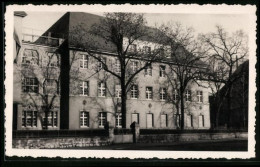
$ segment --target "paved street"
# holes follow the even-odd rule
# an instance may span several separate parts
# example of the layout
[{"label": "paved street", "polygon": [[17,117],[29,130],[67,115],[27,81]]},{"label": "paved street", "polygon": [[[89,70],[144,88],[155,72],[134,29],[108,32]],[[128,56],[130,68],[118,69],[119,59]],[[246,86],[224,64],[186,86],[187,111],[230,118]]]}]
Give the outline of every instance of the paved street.
[{"label": "paved street", "polygon": [[241,140],[233,139],[231,140],[225,140],[205,141],[191,141],[187,142],[167,143],[147,143],[127,144],[116,144],[108,146],[94,147],[77,148],[77,149],[96,150],[165,150],[186,151],[247,151],[248,147],[247,145],[249,141],[245,140]]}]

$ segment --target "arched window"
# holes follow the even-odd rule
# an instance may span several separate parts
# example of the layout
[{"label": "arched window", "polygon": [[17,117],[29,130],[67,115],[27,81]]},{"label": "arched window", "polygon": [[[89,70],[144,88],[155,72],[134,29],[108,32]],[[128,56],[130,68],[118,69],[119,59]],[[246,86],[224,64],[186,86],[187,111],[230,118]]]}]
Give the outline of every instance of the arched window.
[{"label": "arched window", "polygon": [[25,49],[22,56],[22,64],[28,64],[35,65],[39,65],[39,55],[37,51],[38,50],[26,49]]}]

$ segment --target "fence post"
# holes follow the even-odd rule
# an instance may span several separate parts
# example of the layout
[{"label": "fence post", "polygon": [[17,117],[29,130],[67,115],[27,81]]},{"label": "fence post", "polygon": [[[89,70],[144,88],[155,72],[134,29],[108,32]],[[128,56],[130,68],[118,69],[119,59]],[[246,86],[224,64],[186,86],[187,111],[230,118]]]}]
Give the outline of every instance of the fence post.
[{"label": "fence post", "polygon": [[140,133],[140,127],[138,123],[134,122],[130,125],[130,126],[133,136],[133,143],[137,143],[139,139]]},{"label": "fence post", "polygon": [[112,143],[114,140],[114,129],[113,125],[111,125],[108,121],[105,126],[105,130],[107,131],[109,137],[109,141]]}]

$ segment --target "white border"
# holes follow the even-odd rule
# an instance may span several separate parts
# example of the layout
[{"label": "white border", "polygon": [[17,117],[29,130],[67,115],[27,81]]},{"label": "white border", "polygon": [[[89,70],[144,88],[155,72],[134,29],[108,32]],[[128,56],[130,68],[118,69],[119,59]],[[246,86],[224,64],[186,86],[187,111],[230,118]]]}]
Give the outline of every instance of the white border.
[{"label": "white border", "polygon": [[[256,6],[248,5],[244,6],[240,5],[192,5],[133,5],[127,4],[125,5],[54,5],[50,6],[46,5],[41,5],[37,6],[31,5],[13,5],[7,6],[5,17],[6,24],[5,28],[6,36],[6,40],[5,59],[6,63],[5,72],[6,76],[5,85],[6,91],[5,98],[6,106],[5,113],[6,119],[5,126],[6,130],[5,147],[7,156],[17,156],[21,157],[25,156],[38,157],[44,156],[45,157],[55,157],[59,156],[65,158],[75,157],[74,158],[88,157],[111,158],[111,157],[118,158],[151,158],[156,157],[160,159],[169,158],[175,158],[173,159],[182,158],[225,158],[229,159],[234,158],[242,158],[242,159],[255,157],[255,118],[255,99],[256,85],[255,81],[256,77],[256,71],[255,67],[256,61]],[[68,11],[95,12],[138,12],[143,13],[144,11],[147,13],[173,13],[222,14],[248,14],[251,18],[247,21],[250,25],[249,42],[250,49],[249,54],[249,82],[250,86],[249,93],[249,120],[248,143],[248,152],[230,152],[220,151],[216,152],[212,151],[127,151],[115,150],[111,151],[105,150],[56,150],[18,149],[12,149],[12,123],[13,83],[13,58],[13,28],[14,23],[13,12],[15,11],[32,11],[64,12]]]}]

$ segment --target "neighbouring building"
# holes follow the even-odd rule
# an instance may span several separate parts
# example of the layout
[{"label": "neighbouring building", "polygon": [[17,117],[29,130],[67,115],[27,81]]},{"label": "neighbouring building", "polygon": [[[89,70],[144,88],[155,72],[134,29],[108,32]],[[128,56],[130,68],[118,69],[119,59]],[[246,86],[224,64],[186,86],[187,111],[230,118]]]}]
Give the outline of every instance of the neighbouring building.
[{"label": "neighbouring building", "polygon": [[[99,22],[101,16],[86,13],[74,12],[68,12],[63,16],[41,36],[36,36],[32,34],[21,34],[21,48],[14,63],[15,69],[14,78],[14,120],[15,124],[14,129],[20,130],[29,129],[69,129],[73,130],[103,128],[108,120],[115,128],[122,128],[122,117],[120,111],[120,99],[121,93],[119,82],[115,77],[111,76],[102,69],[102,65],[95,59],[86,53],[83,49],[73,45],[70,40],[70,33],[73,28],[83,22],[86,29],[88,29],[94,24]],[[139,73],[136,78],[134,83],[129,90],[127,96],[127,100],[126,127],[130,127],[131,123],[135,121],[139,124],[141,129],[149,128],[158,129],[177,129],[180,125],[180,115],[177,113],[172,104],[167,102],[168,89],[165,74],[169,69],[167,62],[157,62]],[[210,119],[209,102],[208,97],[211,92],[207,87],[207,82],[203,81],[198,81],[200,85],[194,82],[190,83],[185,93],[185,129],[210,129]],[[114,55],[115,51],[113,47],[109,47],[106,45],[100,45],[98,54],[104,59],[107,65],[112,68],[116,73],[120,73],[117,60]],[[132,45],[132,49],[136,51],[141,47],[145,47],[148,53],[153,49],[153,43],[151,42],[146,46]],[[134,71],[138,69],[139,63],[143,63],[143,61],[131,60],[129,68]],[[146,28],[152,30],[152,28]]]},{"label": "neighbouring building", "polygon": [[218,117],[217,119],[217,104],[218,105],[221,105],[213,101],[210,102],[211,122],[213,126],[216,126],[216,118],[217,120],[218,118],[218,124],[216,128],[227,128],[227,124],[229,123],[230,124],[230,128],[237,129],[247,129],[248,127],[248,93],[249,87],[248,83],[249,79],[249,59],[238,66],[234,72],[231,77],[231,81],[233,82],[231,89],[231,111],[230,116],[232,119],[228,120],[228,104],[227,102],[228,100],[226,96],[227,89],[228,89],[226,85],[221,88],[219,95],[223,100]]}]

